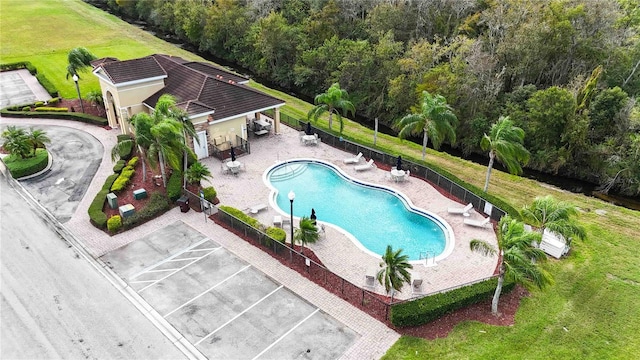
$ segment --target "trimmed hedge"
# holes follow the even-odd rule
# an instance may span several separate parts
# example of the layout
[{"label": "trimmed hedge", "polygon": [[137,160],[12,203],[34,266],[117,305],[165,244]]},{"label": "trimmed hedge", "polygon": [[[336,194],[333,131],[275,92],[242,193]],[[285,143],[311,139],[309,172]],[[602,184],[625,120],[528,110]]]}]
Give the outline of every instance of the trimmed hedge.
[{"label": "trimmed hedge", "polygon": [[268,227],[266,230],[266,234],[271,238],[283,244],[285,243],[286,237],[286,233],[284,229],[276,227]]},{"label": "trimmed hedge", "polygon": [[41,73],[39,73],[35,75],[36,78],[43,87],[49,94],[49,95],[53,97],[58,97],[59,93],[57,89],[53,83],[51,83],[45,75]]},{"label": "trimmed hedge", "polygon": [[123,191],[129,183],[131,179],[135,173],[134,167],[130,166],[125,166],[111,187],[111,191],[116,192]]},{"label": "trimmed hedge", "polygon": [[246,223],[252,227],[258,229],[262,229],[263,225],[256,219],[249,216],[242,211],[232,207],[222,205],[218,208],[233,216]]},{"label": "trimmed hedge", "polygon": [[10,110],[7,108],[0,110],[0,115],[2,116],[20,118],[37,118],[58,119],[78,121],[99,126],[108,126],[108,120],[100,117],[81,113],[63,112],[47,112],[15,111],[22,109],[22,106],[18,107],[10,107],[17,110]]},{"label": "trimmed hedge", "polygon": [[174,170],[171,175],[168,181],[167,186],[167,195],[172,203],[178,200],[182,194],[182,175],[180,171],[176,171]]},{"label": "trimmed hedge", "polygon": [[5,158],[4,161],[13,178],[20,178],[26,176],[31,175],[43,170],[47,167],[49,159],[48,152],[44,149],[39,148],[36,152],[36,157],[21,159],[15,155],[11,155]]},{"label": "trimmed hedge", "polygon": [[114,166],[113,167],[113,172],[117,174],[121,173],[121,172],[126,165],[126,164],[125,160],[118,160]]},{"label": "trimmed hedge", "polygon": [[217,196],[217,192],[214,187],[209,186],[211,187],[206,187],[202,189],[204,196],[205,200],[210,201],[208,202],[213,202],[216,196]]},{"label": "trimmed hedge", "polygon": [[134,212],[134,214],[124,219],[123,226],[127,229],[133,228],[159,216],[167,211],[171,208],[171,204],[166,196],[160,193],[152,193],[148,202],[144,207]]},{"label": "trimmed hedge", "polygon": [[68,108],[64,107],[51,107],[39,106],[34,109],[34,111],[41,112],[68,112]]},{"label": "trimmed hedge", "polygon": [[[391,323],[395,326],[401,327],[416,326],[428,323],[456,310],[482,301],[490,297],[494,294],[497,284],[498,279],[496,277],[485,281],[446,292],[436,294],[421,298],[417,300],[391,306],[390,317]],[[510,292],[515,286],[514,282],[505,281],[502,290],[502,294]]]},{"label": "trimmed hedge", "polygon": [[122,227],[122,219],[120,215],[115,215],[111,217],[110,217],[107,222],[107,227],[108,231],[114,233],[119,231]]},{"label": "trimmed hedge", "polygon": [[134,157],[132,158],[127,162],[127,166],[135,167],[137,164],[139,159],[138,157]]},{"label": "trimmed hedge", "polygon": [[10,71],[14,70],[25,69],[25,68],[33,75],[37,74],[37,69],[28,61],[23,61],[21,62],[16,62],[12,63],[0,64],[0,71]]},{"label": "trimmed hedge", "polygon": [[94,199],[88,209],[88,213],[90,218],[90,222],[95,226],[100,229],[106,228],[107,224],[107,215],[103,211],[104,206],[106,199],[106,197],[109,192],[112,185],[118,177],[118,174],[113,174],[108,176],[102,188],[96,195]]}]

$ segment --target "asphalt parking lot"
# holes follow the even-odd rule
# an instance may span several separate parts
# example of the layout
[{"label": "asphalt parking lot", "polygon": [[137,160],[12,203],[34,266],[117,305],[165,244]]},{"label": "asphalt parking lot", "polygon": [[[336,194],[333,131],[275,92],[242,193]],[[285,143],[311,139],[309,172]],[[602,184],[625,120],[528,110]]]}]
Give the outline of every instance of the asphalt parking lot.
[{"label": "asphalt parking lot", "polygon": [[319,359],[339,358],[353,343],[359,335],[352,330],[226,250],[217,243],[181,221],[177,221],[121,248],[104,255],[101,259],[109,265],[159,313],[202,353],[210,359]]}]

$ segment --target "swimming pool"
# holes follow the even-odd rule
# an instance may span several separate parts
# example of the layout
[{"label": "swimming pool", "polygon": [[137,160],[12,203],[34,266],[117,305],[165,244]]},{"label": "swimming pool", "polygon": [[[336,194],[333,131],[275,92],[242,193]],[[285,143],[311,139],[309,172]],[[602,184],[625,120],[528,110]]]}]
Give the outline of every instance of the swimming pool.
[{"label": "swimming pool", "polygon": [[402,248],[404,254],[408,255],[411,261],[416,262],[426,255],[438,261],[449,255],[453,249],[454,238],[451,226],[438,216],[422,209],[416,208],[406,196],[396,190],[383,186],[364,182],[352,178],[330,163],[315,159],[294,159],[273,166],[266,170],[263,176],[264,181],[271,189],[270,204],[284,215],[289,216],[290,208],[288,194],[292,189],[295,193],[293,217],[309,216],[313,207],[319,221],[336,227],[344,233],[361,249],[377,257],[384,253],[389,243],[395,249]]}]

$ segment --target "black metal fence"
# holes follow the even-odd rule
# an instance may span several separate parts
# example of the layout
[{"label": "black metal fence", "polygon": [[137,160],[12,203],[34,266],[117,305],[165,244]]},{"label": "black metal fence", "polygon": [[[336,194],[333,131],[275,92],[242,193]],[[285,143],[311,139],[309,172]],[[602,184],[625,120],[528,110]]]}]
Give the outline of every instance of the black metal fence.
[{"label": "black metal fence", "polygon": [[[427,180],[436,185],[446,192],[465,203],[469,203],[473,204],[474,209],[481,211],[488,215],[492,220],[499,221],[506,213],[506,212],[474,193],[468,190],[451,180],[447,177],[424,165],[415,163],[408,160],[403,159],[403,166],[410,170],[412,176]],[[390,166],[395,166],[397,155],[392,155],[350,141],[312,126],[312,130],[317,133],[322,142],[330,146],[355,154],[362,152],[365,158],[373,158],[376,163],[386,164]],[[305,129],[307,122],[295,118],[281,113],[280,117],[281,121],[296,129],[301,130]]]}]

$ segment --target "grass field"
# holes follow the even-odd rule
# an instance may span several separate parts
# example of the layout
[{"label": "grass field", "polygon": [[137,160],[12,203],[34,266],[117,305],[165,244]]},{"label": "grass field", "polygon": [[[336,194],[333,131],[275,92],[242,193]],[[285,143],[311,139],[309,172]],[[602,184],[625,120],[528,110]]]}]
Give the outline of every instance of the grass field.
[{"label": "grass field", "polygon": [[[565,192],[533,181],[493,170],[489,192],[519,208],[531,202],[534,197],[551,194],[557,198],[572,202],[583,210],[579,219],[588,230],[588,241],[574,243],[569,257],[560,261],[552,260],[545,265],[555,278],[555,284],[524,299],[513,327],[498,327],[472,322],[459,325],[448,338],[433,341],[404,337],[389,350],[384,359],[423,359],[427,358],[462,359],[635,359],[640,344],[640,212],[620,208],[587,196]],[[78,0],[42,1],[15,1],[0,0],[1,63],[29,60],[59,88],[63,96],[75,97],[73,82],[65,80],[66,54],[72,47],[85,46],[98,57],[111,56],[125,59],[156,53],[178,55],[188,59],[199,59],[194,55],[183,51]],[[426,159],[476,186],[482,187],[486,168],[446,154],[429,150]],[[420,145],[408,143],[386,135],[378,135],[377,145],[394,154],[400,153],[406,158],[420,159]],[[287,101],[284,112],[304,117],[310,105],[286,94],[271,90],[253,82],[250,85]],[[344,133],[367,144],[372,143],[372,131],[347,120]],[[88,72],[80,83],[84,92],[99,85]],[[327,126],[324,119],[319,126]]]}]

